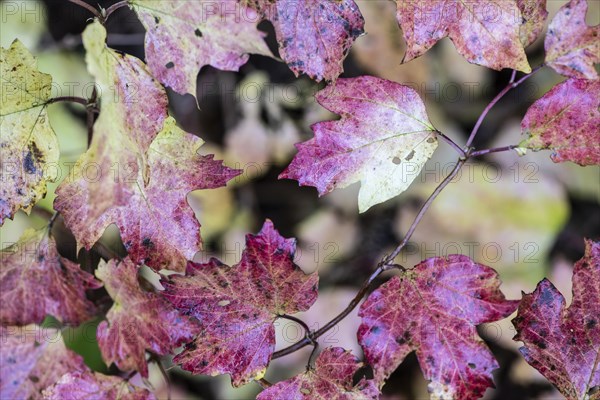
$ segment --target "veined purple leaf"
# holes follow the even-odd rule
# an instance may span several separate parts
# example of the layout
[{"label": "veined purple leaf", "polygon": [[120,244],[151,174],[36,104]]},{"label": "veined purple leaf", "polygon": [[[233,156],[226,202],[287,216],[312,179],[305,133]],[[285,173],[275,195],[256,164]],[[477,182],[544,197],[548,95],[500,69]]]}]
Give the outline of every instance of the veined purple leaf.
[{"label": "veined purple leaf", "polygon": [[481,397],[487,388],[493,386],[491,373],[498,365],[491,352],[477,334],[476,325],[501,319],[511,314],[517,307],[518,301],[506,300],[499,288],[498,274],[491,268],[474,262],[468,257],[460,255],[451,255],[446,258],[439,257],[426,260],[404,273],[401,277],[395,276],[373,292],[361,306],[359,314],[363,320],[357,335],[368,363],[373,367],[376,380],[382,385],[389,375],[396,369],[409,353],[415,351],[425,378],[430,381],[429,388],[432,398],[473,399]]},{"label": "veined purple leaf", "polygon": [[567,309],[563,295],[546,279],[540,282],[533,293],[524,295],[516,318],[512,320],[518,334],[513,339],[524,343],[520,350],[527,361],[559,389],[568,400],[589,399],[597,399],[599,394],[600,378],[600,243],[587,240],[584,257],[575,264],[573,274],[573,301]]},{"label": "veined purple leaf", "polygon": [[223,264],[214,258],[204,264],[189,263],[186,277],[171,275],[164,283],[165,295],[179,310],[198,319],[202,329],[195,341],[185,346],[185,350],[173,359],[185,369],[196,374],[231,374],[233,386],[239,386],[253,379],[260,379],[264,374],[275,347],[275,330],[273,323],[278,316],[307,310],[316,301],[318,277],[315,273],[306,275],[293,261],[296,246],[294,239],[284,239],[275,229],[271,221],[267,220],[258,235],[246,235],[246,247],[238,264],[232,267]]}]

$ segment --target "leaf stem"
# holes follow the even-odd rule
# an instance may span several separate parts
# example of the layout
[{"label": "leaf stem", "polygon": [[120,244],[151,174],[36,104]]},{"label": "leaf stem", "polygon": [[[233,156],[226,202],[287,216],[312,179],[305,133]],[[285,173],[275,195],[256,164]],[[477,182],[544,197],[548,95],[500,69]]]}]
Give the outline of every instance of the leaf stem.
[{"label": "leaf stem", "polygon": [[462,148],[455,142],[449,137],[443,133],[437,130],[436,134],[453,147],[461,157],[465,157],[466,153],[464,149]]},{"label": "leaf stem", "polygon": [[77,5],[89,11],[97,18],[102,20],[103,18],[101,13],[95,8],[91,5],[82,0],[68,0],[68,1]]},{"label": "leaf stem", "polygon": [[297,323],[297,324],[301,325],[304,330],[306,335],[308,335],[311,331],[307,324],[303,321],[296,317],[287,314],[283,314],[278,316],[281,318],[286,319]]},{"label": "leaf stem", "polygon": [[505,146],[496,148],[492,148],[483,150],[475,151],[471,153],[471,157],[476,157],[493,153],[508,151],[515,149],[520,147],[517,145],[508,145],[510,146]]},{"label": "leaf stem", "polygon": [[128,0],[122,0],[108,7],[105,12],[105,13],[103,18],[105,22],[110,16],[113,13],[118,9],[128,5]]},{"label": "leaf stem", "polygon": [[492,100],[484,110],[480,116],[473,129],[469,137],[467,142],[466,147],[470,147],[474,140],[484,120],[493,107],[511,90],[517,87],[528,79],[541,69],[544,66],[542,65],[533,70],[532,72],[524,76],[516,82],[511,82]]},{"label": "leaf stem", "polygon": [[77,103],[83,105],[87,107],[89,103],[89,100],[84,98],[73,96],[60,96],[62,97],[57,97],[49,99],[46,103],[47,104],[51,104],[59,102],[70,102]]},{"label": "leaf stem", "polygon": [[265,389],[272,386],[272,383],[265,379],[266,378],[262,378],[258,380],[257,381],[262,388]]}]

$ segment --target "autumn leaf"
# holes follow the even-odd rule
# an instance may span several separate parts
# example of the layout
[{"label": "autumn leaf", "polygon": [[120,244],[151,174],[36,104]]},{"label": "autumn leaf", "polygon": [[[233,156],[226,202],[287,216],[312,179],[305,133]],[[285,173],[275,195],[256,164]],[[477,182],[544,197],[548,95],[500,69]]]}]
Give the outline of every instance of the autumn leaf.
[{"label": "autumn leaf", "polygon": [[188,263],[187,277],[171,275],[164,283],[166,297],[181,311],[200,320],[202,331],[193,343],[186,345],[185,350],[173,359],[185,369],[196,374],[231,374],[233,386],[238,386],[263,376],[275,347],[275,330],[273,323],[278,316],[307,310],[316,301],[318,278],[317,274],[306,275],[293,261],[296,245],[294,239],[285,239],[276,231],[271,221],[267,220],[258,235],[246,235],[246,248],[239,263],[232,267],[223,264],[214,258],[204,264]]},{"label": "autumn leaf", "polygon": [[55,383],[62,375],[69,372],[82,370],[86,368],[81,357],[65,347],[60,331],[48,328],[42,328],[32,325],[22,327],[8,327],[0,326],[0,379],[0,399],[31,399],[36,400],[42,398],[42,390],[48,386]]},{"label": "autumn leaf", "polygon": [[252,7],[258,10],[260,14],[271,21],[275,29],[282,58],[297,76],[303,73],[319,81],[323,80],[334,81],[343,71],[343,62],[355,39],[364,33],[364,19],[354,0],[323,1],[319,0],[244,0]]},{"label": "autumn leaf", "polygon": [[146,389],[134,386],[127,381],[117,376],[108,376],[96,372],[86,371],[78,371],[65,374],[53,385],[43,391],[44,399],[51,400],[77,400],[81,399],[92,400],[154,400],[157,398],[153,394]]},{"label": "autumn leaf", "polygon": [[322,122],[313,125],[314,139],[297,145],[298,153],[288,167],[279,177],[298,180],[301,186],[315,186],[321,196],[338,188],[343,188],[360,181],[362,185],[359,194],[359,211],[364,212],[374,205],[390,199],[403,192],[418,175],[423,166],[437,148],[436,130],[429,121],[424,105],[417,92],[409,87],[375,77],[365,76],[357,78],[343,79],[317,93],[316,99],[325,108],[341,115],[341,120]]},{"label": "autumn leaf", "polygon": [[248,61],[249,54],[272,55],[263,38],[265,34],[257,29],[258,18],[255,11],[239,4],[237,0],[197,0],[193,1],[179,0],[156,1],[152,0],[128,0],[131,6],[146,29],[145,49],[148,66],[153,75],[162,83],[181,94],[189,93],[195,96],[197,91],[196,85],[198,73],[206,64],[222,70],[236,71]]},{"label": "autumn leaf", "polygon": [[448,36],[454,43],[458,52],[470,62],[497,70],[511,68],[527,73],[531,71],[520,37],[521,13],[515,0],[492,0],[484,2],[464,2],[460,0],[437,0],[433,1],[411,0],[397,1],[397,17],[407,44],[407,51],[403,61],[407,62],[422,55],[441,39]]},{"label": "autumn leaf", "polygon": [[550,23],[545,41],[546,63],[558,73],[570,77],[585,79],[598,79],[598,75],[594,66],[595,63],[600,63],[600,25],[588,26],[585,21],[587,6],[586,0],[572,0],[561,8]]},{"label": "autumn leaf", "polygon": [[549,13],[546,9],[546,0],[517,0],[517,5],[523,18],[523,22],[520,28],[520,35],[521,41],[524,47],[531,45],[538,37],[543,30],[545,22]]},{"label": "autumn leaf", "polygon": [[328,399],[346,400],[379,399],[379,392],[373,380],[362,379],[354,386],[352,378],[362,365],[357,358],[348,351],[339,347],[325,349],[318,357],[315,362],[315,366],[307,371],[290,379],[280,382],[268,388],[258,395],[257,400],[270,400],[291,399],[295,400]]},{"label": "autumn leaf", "polygon": [[176,310],[159,294],[144,290],[138,282],[138,267],[127,258],[120,262],[113,260],[101,264],[96,271],[96,276],[103,281],[106,289],[115,303],[106,315],[106,321],[101,322],[97,331],[97,340],[104,360],[107,364],[114,363],[123,371],[136,370],[144,377],[148,377],[148,369],[144,352],[149,351],[157,355],[165,355],[173,352],[178,346],[192,339],[198,329],[195,323],[183,316]]},{"label": "autumn leaf", "polygon": [[367,362],[373,367],[375,379],[382,384],[410,352],[415,351],[425,378],[429,380],[429,389],[433,398],[471,399],[480,398],[488,387],[493,387],[491,371],[498,368],[498,364],[487,347],[477,334],[476,325],[501,319],[511,314],[517,307],[518,301],[506,300],[499,288],[500,282],[497,274],[492,268],[473,262],[470,258],[460,255],[427,259],[399,276],[394,277],[373,292],[361,306],[359,313],[362,323],[358,331],[358,339],[363,349]]},{"label": "autumn leaf", "polygon": [[38,71],[36,58],[16,39],[8,49],[0,48],[1,78],[0,97],[0,226],[4,223],[5,218],[12,218],[19,209],[29,213],[36,202],[46,195],[46,183],[56,181],[57,173],[53,165],[59,162],[59,150],[57,138],[49,122],[46,103],[51,97],[52,77]]},{"label": "autumn leaf", "polygon": [[1,251],[0,280],[0,300],[2,304],[0,311],[0,322],[4,325],[25,325],[33,323],[41,324],[47,315],[51,315],[63,323],[77,325],[93,317],[96,311],[95,305],[86,298],[85,290],[98,288],[102,285],[90,274],[80,269],[79,265],[63,257],[58,253],[55,241],[48,233],[48,229],[37,230],[27,229],[17,243]]},{"label": "autumn leaf", "polygon": [[540,282],[533,293],[524,295],[518,310],[518,316],[512,321],[518,333],[513,340],[524,342],[520,350],[526,361],[552,382],[567,399],[597,399],[598,393],[592,394],[593,388],[597,390],[600,383],[600,244],[587,239],[584,257],[575,264],[573,272],[573,301],[567,309],[563,295],[546,279]]},{"label": "autumn leaf", "polygon": [[529,136],[519,146],[535,150],[548,149],[553,150],[551,157],[554,162],[571,161],[583,166],[600,164],[600,81],[576,79],[572,78],[559,84],[534,103],[528,110],[521,124],[522,133]]},{"label": "autumn leaf", "polygon": [[88,151],[79,159],[72,172],[57,190],[58,196],[54,205],[62,214],[66,224],[74,234],[79,244],[89,249],[98,240],[109,225],[114,223],[119,227],[123,241],[130,257],[137,263],[145,263],[156,271],[164,268],[183,271],[187,259],[191,259],[201,246],[200,226],[186,200],[186,195],[193,190],[221,187],[241,172],[224,166],[211,156],[198,155],[198,148],[203,144],[202,140],[179,129],[172,118],[167,115],[167,97],[163,88],[152,77],[139,59],[113,51],[105,46],[106,31],[98,22],[94,22],[83,33],[89,71],[95,76],[103,95],[101,99],[102,112],[94,126],[93,140]]}]

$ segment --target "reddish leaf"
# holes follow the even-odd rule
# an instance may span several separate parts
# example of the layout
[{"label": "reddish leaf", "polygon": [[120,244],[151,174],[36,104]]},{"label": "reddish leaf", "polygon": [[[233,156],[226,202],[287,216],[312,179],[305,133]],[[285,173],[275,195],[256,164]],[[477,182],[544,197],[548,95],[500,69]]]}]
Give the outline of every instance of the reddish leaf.
[{"label": "reddish leaf", "polygon": [[0,399],[41,399],[43,389],[57,381],[63,374],[74,371],[82,370],[86,368],[81,357],[66,348],[59,331],[54,329],[42,328],[32,325],[24,327],[0,327]]},{"label": "reddish leaf", "polygon": [[258,379],[262,377],[273,353],[275,344],[275,332],[273,323],[278,316],[307,310],[316,300],[318,279],[316,274],[306,275],[292,262],[296,246],[294,239],[285,239],[275,230],[271,221],[267,220],[259,234],[246,236],[246,248],[239,263],[231,268],[214,259],[205,264],[188,263],[187,277],[173,275],[164,284],[166,297],[180,310],[197,318],[201,323],[202,331],[195,341],[189,344],[183,352],[175,357],[174,361],[182,365],[183,369],[197,373],[214,375],[230,373],[234,387],[241,385],[252,379]]},{"label": "reddish leaf", "polygon": [[256,28],[259,19],[254,11],[238,4],[238,0],[169,0],[165,1],[145,0],[130,0],[130,4],[136,12],[147,31],[145,42],[146,58],[150,69],[155,77],[163,83],[181,94],[189,93],[196,96],[196,85],[198,72],[203,66],[210,65],[221,70],[236,71],[248,61],[249,53],[272,56],[270,51],[263,39],[264,34]]},{"label": "reddish leaf", "polygon": [[554,162],[572,161],[583,166],[600,164],[600,81],[582,80],[572,78],[556,86],[533,104],[528,110],[521,124],[522,132],[530,136],[519,145],[534,150],[549,149],[553,150],[551,157]]},{"label": "reddish leaf", "polygon": [[319,81],[323,80],[334,81],[343,71],[343,62],[354,41],[364,32],[364,19],[354,0],[274,0],[245,0],[274,24],[282,58],[296,75],[303,73]]},{"label": "reddish leaf", "polygon": [[405,273],[400,277],[396,276],[373,292],[362,305],[359,312],[362,322],[358,332],[358,338],[368,362],[374,369],[375,377],[381,384],[398,366],[410,352],[415,351],[426,379],[430,380],[429,388],[434,398],[472,399],[481,397],[487,388],[493,386],[491,373],[498,365],[492,354],[477,334],[476,325],[497,320],[507,316],[516,309],[518,302],[506,300],[499,288],[500,282],[497,274],[492,268],[473,262],[470,258],[460,255],[451,255],[446,258],[432,258],[424,261]]},{"label": "reddish leaf", "polygon": [[314,368],[292,378],[278,383],[268,388],[258,395],[257,400],[278,400],[282,399],[291,400],[332,399],[341,400],[378,399],[379,392],[373,380],[363,379],[353,386],[353,376],[362,365],[357,358],[341,347],[326,348],[316,359]]},{"label": "reddish leaf", "polygon": [[193,338],[198,329],[195,323],[182,315],[157,293],[146,291],[141,287],[138,281],[138,268],[130,259],[126,258],[121,262],[112,260],[99,266],[96,272],[97,277],[103,281],[106,289],[115,302],[107,314],[107,320],[100,323],[97,332],[97,339],[103,358],[107,364],[114,363],[123,371],[136,370],[144,377],[148,377],[148,370],[145,355],[146,350],[158,355],[165,355],[174,351],[177,347]]},{"label": "reddish leaf", "polygon": [[418,175],[425,162],[429,159],[437,147],[436,131],[429,121],[424,105],[417,92],[409,87],[379,78],[364,76],[359,78],[343,79],[317,93],[316,100],[329,110],[342,116],[341,120],[323,122],[313,125],[315,138],[297,145],[299,152],[289,166],[278,178],[297,179],[301,185],[316,187],[321,196],[338,188],[343,188],[361,180],[361,186],[359,194],[359,209],[362,213],[372,206],[387,200],[403,192]]},{"label": "reddish leaf", "polygon": [[113,51],[105,46],[106,30],[96,21],[88,27],[83,35],[89,69],[96,78],[103,95],[101,101],[102,111],[94,127],[94,135],[90,148],[79,160],[73,171],[57,190],[58,197],[54,207],[61,212],[67,225],[73,232],[79,243],[89,249],[100,237],[108,226],[113,223],[119,227],[123,241],[132,259],[137,263],[145,263],[156,271],[165,268],[183,271],[187,259],[191,259],[200,247],[200,226],[186,200],[189,191],[221,187],[241,172],[227,168],[210,156],[200,156],[197,151],[204,141],[179,129],[172,118],[167,116],[167,96],[160,84],[151,77],[145,66],[139,59]]},{"label": "reddish leaf", "polygon": [[523,18],[523,22],[520,28],[520,38],[525,48],[534,42],[542,31],[548,15],[546,8],[546,0],[517,0],[517,4],[521,12]]},{"label": "reddish leaf", "polygon": [[156,400],[155,396],[146,389],[134,386],[127,381],[117,376],[109,376],[94,372],[89,371],[81,372],[77,371],[63,375],[55,384],[43,391],[44,399],[51,400],[116,400]]},{"label": "reddish leaf", "polygon": [[98,288],[102,285],[90,274],[80,269],[79,265],[59,255],[54,240],[48,233],[47,229],[37,230],[29,229],[22,236],[19,241],[1,252],[0,277],[0,323],[4,325],[25,325],[33,323],[40,324],[48,314],[65,323],[77,325],[89,319],[94,315],[96,308],[86,297],[85,290]]},{"label": "reddish leaf", "polygon": [[583,0],[572,0],[561,8],[550,23],[545,41],[546,63],[560,74],[570,77],[588,79],[598,79],[598,75],[593,63],[600,63],[600,24],[592,27],[586,25],[585,18],[587,10],[587,2]]},{"label": "reddish leaf", "polygon": [[524,295],[519,308],[517,317],[512,321],[518,332],[514,339],[524,343],[520,350],[526,360],[556,386],[563,395],[569,399],[597,398],[598,394],[592,395],[592,389],[599,389],[600,383],[600,243],[586,240],[586,249],[584,257],[575,264],[573,274],[573,300],[569,307],[565,308],[565,299],[557,289],[546,279],[540,282],[533,293]]},{"label": "reddish leaf", "polygon": [[493,0],[482,2],[466,2],[459,0],[435,0],[431,1],[413,0],[397,1],[397,19],[402,28],[407,47],[404,61],[409,61],[422,55],[441,39],[447,36],[453,41],[459,53],[470,62],[497,70],[510,68],[525,72],[531,72],[520,37],[521,13],[515,0]]}]

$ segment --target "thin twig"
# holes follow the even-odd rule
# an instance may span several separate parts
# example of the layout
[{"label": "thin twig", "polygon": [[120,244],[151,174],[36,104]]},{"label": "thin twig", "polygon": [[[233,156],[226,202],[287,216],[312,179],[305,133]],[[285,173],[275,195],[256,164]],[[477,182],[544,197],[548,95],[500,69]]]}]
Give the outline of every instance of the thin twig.
[{"label": "thin twig", "polygon": [[516,79],[517,71],[516,69],[512,71],[512,73],[509,83],[510,84],[514,83]]},{"label": "thin twig", "polygon": [[412,236],[421,220],[433,202],[445,187],[453,180],[467,160],[469,155],[466,157],[458,160],[453,170],[438,186],[422,206],[403,239],[391,254],[384,258],[384,265],[389,264],[401,251],[406,245]]},{"label": "thin twig", "polygon": [[278,316],[281,318],[286,319],[297,323],[297,324],[301,325],[304,330],[306,335],[308,335],[311,331],[307,324],[303,321],[296,317],[287,314],[283,314]]},{"label": "thin twig", "polygon": [[542,68],[542,65],[533,70],[531,73],[524,76],[520,79],[518,81],[509,83],[488,105],[484,110],[480,116],[471,133],[467,142],[466,147],[470,147],[474,140],[483,122],[487,115],[494,106],[511,90],[517,87],[532,76]]},{"label": "thin twig", "polygon": [[73,96],[60,96],[62,97],[57,97],[49,99],[46,103],[47,104],[51,104],[59,102],[70,102],[77,103],[83,105],[87,107],[90,101],[84,98]]},{"label": "thin twig", "polygon": [[512,145],[508,146],[505,146],[496,148],[492,148],[483,150],[475,151],[471,153],[471,157],[476,157],[493,153],[508,151],[515,149],[520,147],[517,145]]},{"label": "thin twig", "polygon": [[260,378],[262,379],[257,380],[257,384],[258,383],[265,389],[272,386],[272,383],[271,383],[267,380],[264,378]]},{"label": "thin twig", "polygon": [[104,14],[104,21],[106,21],[110,16],[110,15],[118,9],[128,5],[128,0],[124,0],[116,3],[112,5],[107,8]]},{"label": "thin twig", "polygon": [[461,157],[465,157],[466,153],[464,149],[462,148],[455,142],[449,137],[447,136],[443,133],[439,131],[436,131],[437,135],[443,139],[449,144],[458,152]]},{"label": "thin twig", "polygon": [[51,231],[56,220],[60,214],[60,212],[56,210],[49,220],[48,224],[48,228],[50,232]]},{"label": "thin twig", "polygon": [[99,11],[89,4],[82,0],[67,0],[89,11],[97,18],[102,19],[102,15]]}]

